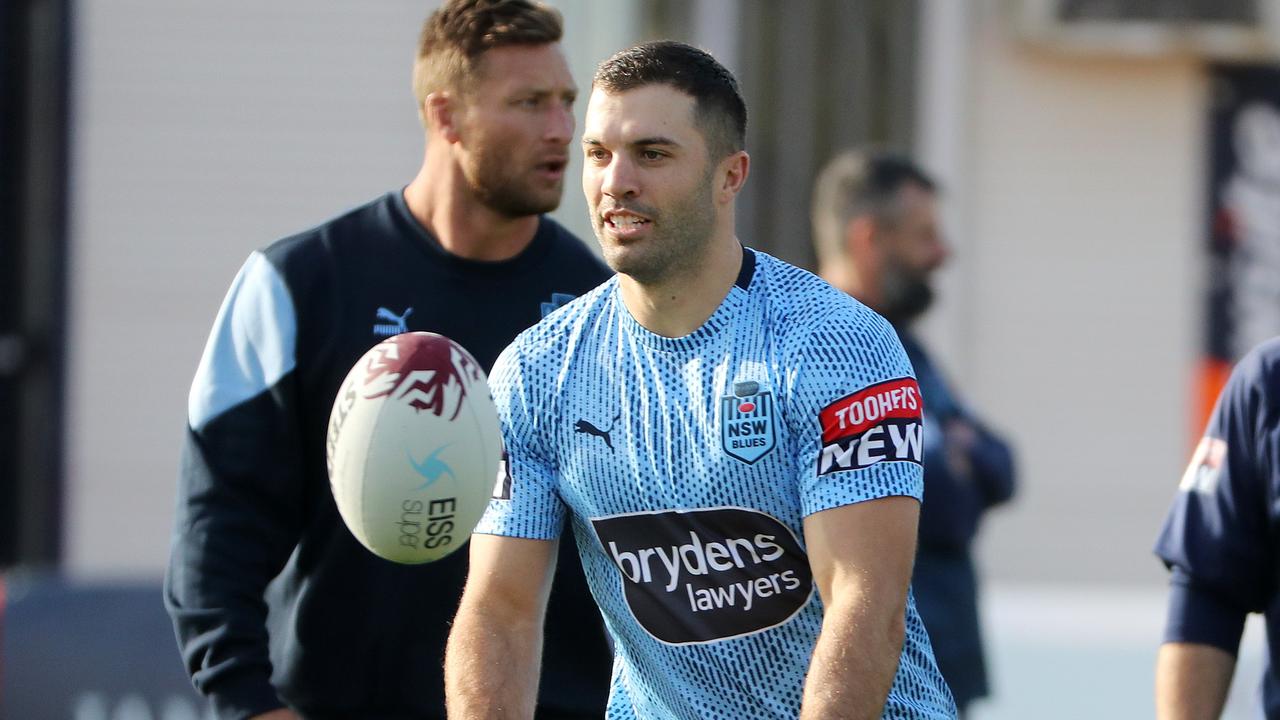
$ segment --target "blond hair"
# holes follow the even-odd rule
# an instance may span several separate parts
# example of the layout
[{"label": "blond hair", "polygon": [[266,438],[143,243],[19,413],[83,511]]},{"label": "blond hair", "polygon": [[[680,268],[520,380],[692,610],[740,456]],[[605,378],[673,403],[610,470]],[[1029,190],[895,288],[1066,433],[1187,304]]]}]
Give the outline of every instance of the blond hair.
[{"label": "blond hair", "polygon": [[427,96],[432,92],[445,91],[466,92],[477,71],[480,57],[489,49],[513,45],[537,45],[557,42],[562,38],[563,24],[559,11],[545,4],[531,0],[451,0],[427,18],[421,31],[413,73],[413,86],[420,116]]}]

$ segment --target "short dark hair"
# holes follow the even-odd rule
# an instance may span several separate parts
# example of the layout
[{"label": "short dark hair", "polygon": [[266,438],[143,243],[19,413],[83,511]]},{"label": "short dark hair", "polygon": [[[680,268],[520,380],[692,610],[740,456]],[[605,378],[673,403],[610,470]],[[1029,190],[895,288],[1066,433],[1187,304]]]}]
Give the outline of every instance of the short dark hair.
[{"label": "short dark hair", "polygon": [[684,43],[672,41],[657,41],[643,44],[618,52],[600,64],[593,78],[593,87],[612,93],[622,92],[653,84],[667,84],[695,99],[695,119],[702,131],[713,158],[718,159],[744,149],[747,119],[746,107],[734,75],[706,52]]},{"label": "short dark hair", "polygon": [[562,17],[557,10],[543,3],[529,0],[450,0],[425,20],[421,31],[413,74],[413,85],[420,112],[428,94],[442,90],[462,90],[475,71],[477,59],[485,52],[494,48],[515,45],[538,45],[559,42],[563,33]]},{"label": "short dark hair", "polygon": [[829,161],[819,175],[814,187],[812,207],[812,222],[817,256],[820,261],[836,260],[842,252],[844,229],[851,219],[869,214],[884,222],[892,222],[899,191],[906,185],[915,185],[931,193],[937,191],[937,184],[924,170],[904,156],[882,150],[845,150]]}]

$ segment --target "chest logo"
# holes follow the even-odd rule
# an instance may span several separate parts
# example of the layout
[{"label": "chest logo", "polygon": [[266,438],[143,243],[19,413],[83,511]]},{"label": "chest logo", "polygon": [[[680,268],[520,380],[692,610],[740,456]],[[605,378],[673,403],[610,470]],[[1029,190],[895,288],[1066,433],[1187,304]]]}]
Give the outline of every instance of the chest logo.
[{"label": "chest logo", "polygon": [[761,388],[758,382],[739,382],[734,385],[734,394],[721,398],[721,422],[722,448],[726,454],[748,464],[752,464],[770,452],[775,446],[775,406],[772,392]]},{"label": "chest logo", "polygon": [[814,588],[808,557],[791,528],[769,514],[749,508],[725,507],[719,508],[646,512],[590,519],[603,551],[619,572],[628,609],[643,629],[659,642],[675,645],[707,643],[752,634],[785,624],[810,601]]},{"label": "chest logo", "polygon": [[553,311],[575,299],[574,295],[563,293],[553,292],[550,301],[541,302],[540,307],[540,316],[545,317]]},{"label": "chest logo", "polygon": [[407,332],[407,318],[413,313],[413,308],[409,307],[399,314],[385,307],[378,307],[376,311],[376,321],[373,327],[373,335],[388,337]]},{"label": "chest logo", "polygon": [[584,419],[577,420],[574,425],[574,433],[581,433],[597,437],[601,439],[611,452],[614,450],[611,440],[611,434],[615,426],[621,415],[620,411],[613,419],[607,430],[602,430],[596,427],[595,425]]}]

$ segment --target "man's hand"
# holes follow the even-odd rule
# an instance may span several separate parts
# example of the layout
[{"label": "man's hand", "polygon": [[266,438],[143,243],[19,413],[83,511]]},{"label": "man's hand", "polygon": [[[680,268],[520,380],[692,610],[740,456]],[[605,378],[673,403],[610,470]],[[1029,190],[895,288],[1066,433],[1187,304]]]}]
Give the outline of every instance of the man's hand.
[{"label": "man's hand", "polygon": [[968,484],[973,480],[974,469],[971,454],[979,439],[979,433],[970,422],[961,418],[954,418],[947,421],[944,429],[945,453],[947,468],[954,476]]}]

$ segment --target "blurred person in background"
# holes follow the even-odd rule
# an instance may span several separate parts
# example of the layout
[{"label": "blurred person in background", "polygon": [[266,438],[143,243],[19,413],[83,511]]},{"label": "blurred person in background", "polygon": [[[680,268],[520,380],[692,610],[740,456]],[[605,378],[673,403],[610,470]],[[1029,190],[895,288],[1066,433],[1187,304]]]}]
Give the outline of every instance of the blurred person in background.
[{"label": "blurred person in background", "polygon": [[[386,337],[408,331],[436,331],[464,345],[487,370],[507,343],[551,309],[607,279],[609,271],[577,238],[544,214],[558,207],[575,123],[572,110],[577,91],[560,47],[562,17],[547,5],[523,0],[451,0],[426,20],[412,77],[427,140],[423,164],[412,183],[328,222],[251,254],[222,304],[192,385],[179,488],[177,521],[164,595],[188,670],[220,718],[417,719],[445,718],[442,666],[446,635],[466,578],[466,551],[427,565],[403,566],[375,557],[355,540],[339,518],[326,475],[325,435],[330,408],[343,377],[365,350]],[[539,719],[599,718],[605,705],[611,658],[599,613],[588,593],[571,538],[566,538],[548,621],[546,669],[539,695]]]},{"label": "blurred person in background", "polygon": [[919,541],[912,582],[916,603],[934,648],[935,657],[962,713],[973,700],[986,696],[989,690],[979,620],[976,571],[970,550],[985,511],[1012,498],[1015,486],[1013,457],[1008,445],[974,416],[909,329],[933,302],[932,275],[944,262],[948,254],[939,228],[936,183],[921,169],[903,157],[876,151],[847,151],[832,159],[817,178],[811,210],[820,276],[887,318],[898,332],[917,375],[925,407],[924,495],[919,524]]},{"label": "blurred person in background", "polygon": [[1266,718],[1280,719],[1280,532],[1280,372],[1280,337],[1258,345],[1238,363],[1220,395],[1203,436],[1184,475],[1154,550],[1172,572],[1164,640],[1158,655],[1156,671],[1157,717],[1161,720],[1210,720],[1221,715],[1235,668],[1235,660],[1248,613],[1265,613],[1269,663],[1263,678],[1262,695]]}]

